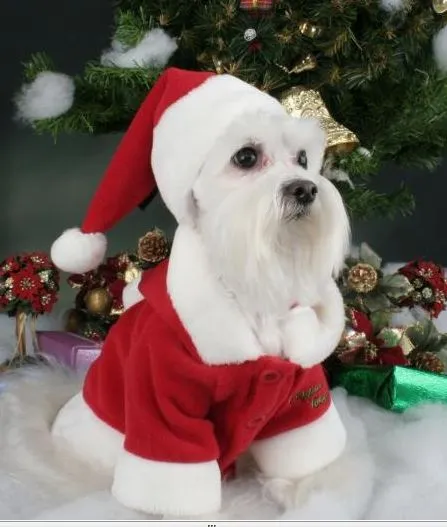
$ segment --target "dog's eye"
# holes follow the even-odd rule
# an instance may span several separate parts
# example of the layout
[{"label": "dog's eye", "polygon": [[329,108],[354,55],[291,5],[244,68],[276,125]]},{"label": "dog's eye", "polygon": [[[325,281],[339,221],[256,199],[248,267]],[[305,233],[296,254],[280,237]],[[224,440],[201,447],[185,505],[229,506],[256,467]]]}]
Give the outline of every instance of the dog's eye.
[{"label": "dog's eye", "polygon": [[307,169],[308,163],[307,158],[307,154],[305,150],[300,150],[297,155],[297,161],[298,165],[305,169]]},{"label": "dog's eye", "polygon": [[232,159],[233,164],[242,169],[249,169],[253,168],[256,164],[258,159],[258,153],[256,149],[252,147],[244,147],[235,153]]}]

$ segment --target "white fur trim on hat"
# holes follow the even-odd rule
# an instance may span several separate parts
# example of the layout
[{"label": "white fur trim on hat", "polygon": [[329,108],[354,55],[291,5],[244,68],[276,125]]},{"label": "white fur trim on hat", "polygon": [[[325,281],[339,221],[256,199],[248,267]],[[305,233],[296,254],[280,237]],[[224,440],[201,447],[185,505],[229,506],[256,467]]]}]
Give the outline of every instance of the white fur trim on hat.
[{"label": "white fur trim on hat", "polygon": [[107,247],[107,240],[103,233],[82,233],[78,227],[66,230],[60,237],[56,239],[51,248],[51,259],[56,266],[63,271],[71,273],[85,273],[98,267],[102,262],[105,256]]},{"label": "white fur trim on hat", "polygon": [[[155,128],[151,161],[158,188],[165,204],[180,224],[188,220],[190,215],[191,193],[195,181],[211,150],[233,122],[247,113],[260,112],[285,116],[286,112],[278,100],[235,77],[228,75],[215,75],[167,108]],[[195,133],[184,133],[190,129]]]}]

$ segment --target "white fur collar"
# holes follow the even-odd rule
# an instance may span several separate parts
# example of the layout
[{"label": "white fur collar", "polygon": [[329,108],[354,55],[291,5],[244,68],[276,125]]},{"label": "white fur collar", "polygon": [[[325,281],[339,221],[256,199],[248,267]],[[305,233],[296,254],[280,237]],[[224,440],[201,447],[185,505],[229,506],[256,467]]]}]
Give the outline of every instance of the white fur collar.
[{"label": "white fur collar", "polygon": [[176,232],[170,258],[167,279],[167,289],[176,312],[190,336],[203,362],[214,365],[237,363],[256,359],[263,354],[261,345],[249,323],[234,300],[226,291],[210,269],[206,253],[199,235],[191,226],[180,226]]}]

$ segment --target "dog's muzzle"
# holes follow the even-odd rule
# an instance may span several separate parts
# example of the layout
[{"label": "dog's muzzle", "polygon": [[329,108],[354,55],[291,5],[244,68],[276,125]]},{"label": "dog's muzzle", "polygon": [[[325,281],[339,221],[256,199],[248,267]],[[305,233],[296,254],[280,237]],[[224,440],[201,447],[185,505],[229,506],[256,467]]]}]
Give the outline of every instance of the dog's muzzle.
[{"label": "dog's muzzle", "polygon": [[318,190],[316,184],[311,181],[303,179],[297,179],[284,184],[282,188],[282,194],[286,216],[290,218],[298,218],[309,213],[310,207],[315,200]]}]

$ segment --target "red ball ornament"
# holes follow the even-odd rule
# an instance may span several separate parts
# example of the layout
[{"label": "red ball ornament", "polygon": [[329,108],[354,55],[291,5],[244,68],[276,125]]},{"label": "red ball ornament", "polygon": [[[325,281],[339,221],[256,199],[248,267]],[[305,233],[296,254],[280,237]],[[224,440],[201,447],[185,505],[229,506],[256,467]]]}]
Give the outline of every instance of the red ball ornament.
[{"label": "red ball ornament", "polygon": [[272,10],[274,6],[274,0],[240,0],[239,7],[243,10],[251,12],[260,13],[264,13],[268,12]]}]

